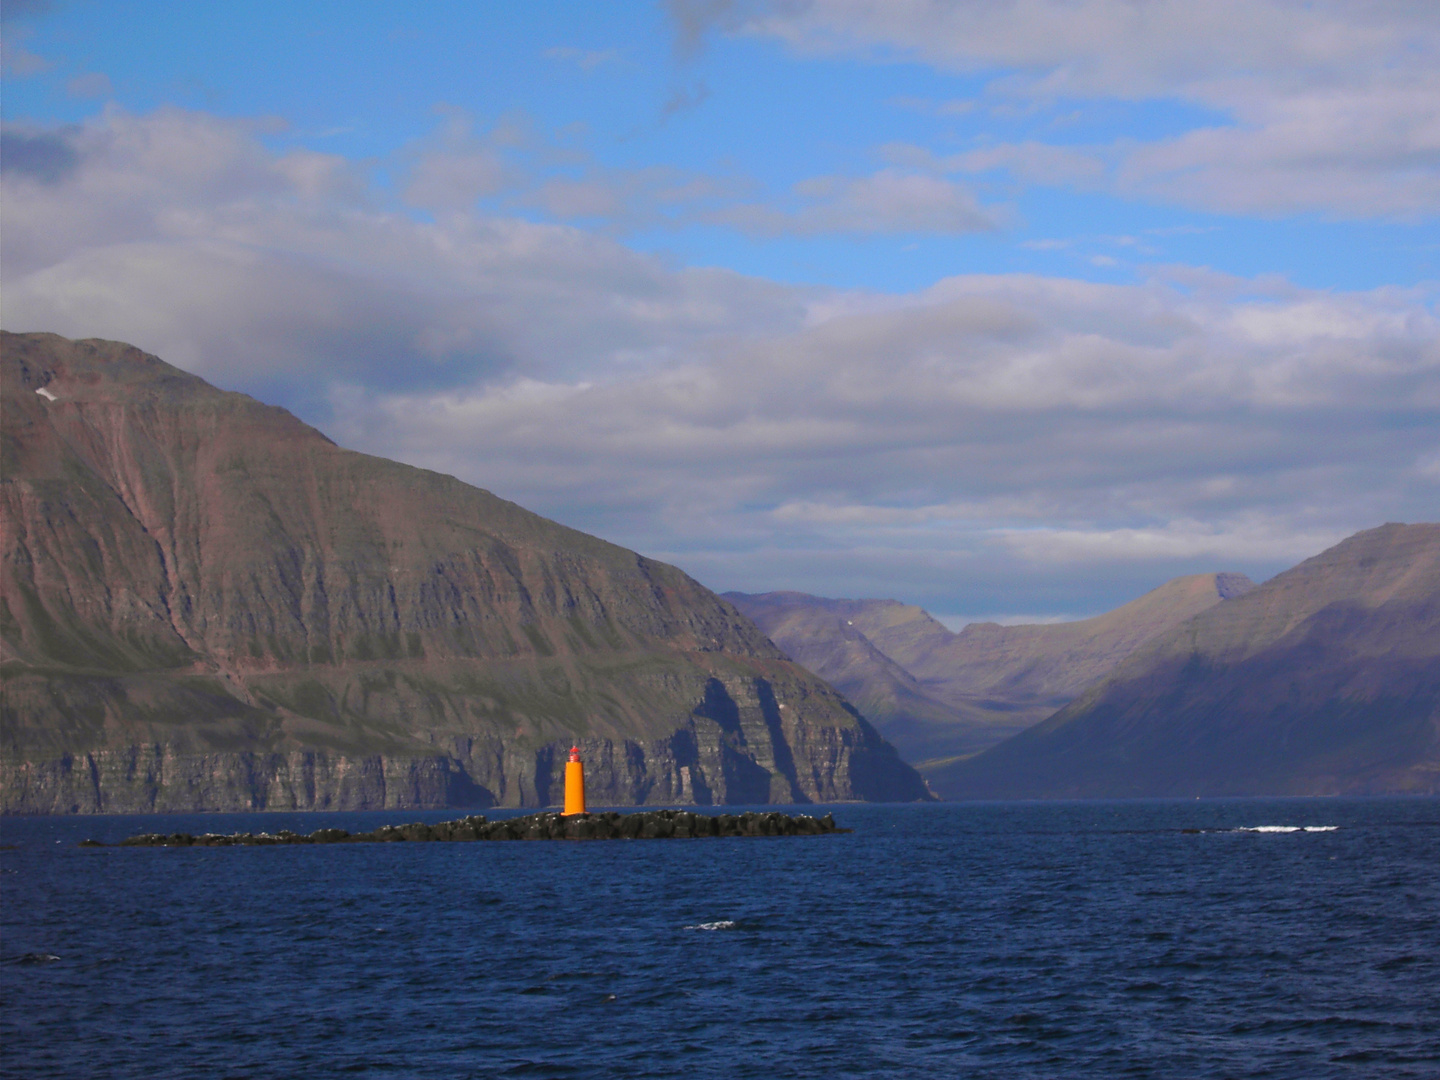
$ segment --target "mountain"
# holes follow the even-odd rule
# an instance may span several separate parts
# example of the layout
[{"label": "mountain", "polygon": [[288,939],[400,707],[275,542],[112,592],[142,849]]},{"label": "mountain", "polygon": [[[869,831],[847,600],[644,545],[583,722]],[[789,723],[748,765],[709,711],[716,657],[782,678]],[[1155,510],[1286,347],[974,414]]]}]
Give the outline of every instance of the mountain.
[{"label": "mountain", "polygon": [[1223,600],[1244,594],[1255,585],[1242,574],[1198,574],[1171,580],[1131,602],[1099,616],[1066,623],[1004,626],[993,623],[971,623],[955,634],[919,610],[896,604],[866,607],[853,620],[881,650],[925,684],[939,690],[996,697],[1013,702],[1058,708],[1114,667],[1142,644]]},{"label": "mountain", "polygon": [[1108,677],[1048,720],[972,759],[949,766],[940,779],[949,797],[996,798],[1440,793],[1440,524],[1389,524],[1360,533],[1241,596],[1204,611],[1133,653]]},{"label": "mountain", "polygon": [[988,748],[1050,716],[1144,644],[1203,610],[1255,587],[1240,574],[1206,574],[1177,578],[1109,613],[1069,623],[1004,626],[993,623],[971,623],[955,634],[920,608],[890,600],[836,600],[789,592],[725,595],[791,657],[841,690],[933,783],[950,761]]},{"label": "mountain", "polygon": [[[874,607],[901,609],[933,622],[923,611],[890,601],[828,599],[789,591],[752,595],[732,592],[723,595],[761,628],[787,655],[840,690],[923,775],[931,763],[977,752],[1047,716],[1053,709],[1039,711],[1008,708],[1006,703],[932,691],[882,651],[857,627],[854,617]],[[934,625],[947,636],[950,632],[938,623]]]},{"label": "mountain", "polygon": [[342,449],[282,409],[218,389],[128,345],[43,334],[2,334],[0,635],[4,696],[0,717],[0,810],[38,812],[548,804],[557,798],[565,749],[581,744],[592,804],[795,802],[927,798],[922,780],[840,695],[784,655],[734,608],[676,569],[555,523],[450,477]]}]

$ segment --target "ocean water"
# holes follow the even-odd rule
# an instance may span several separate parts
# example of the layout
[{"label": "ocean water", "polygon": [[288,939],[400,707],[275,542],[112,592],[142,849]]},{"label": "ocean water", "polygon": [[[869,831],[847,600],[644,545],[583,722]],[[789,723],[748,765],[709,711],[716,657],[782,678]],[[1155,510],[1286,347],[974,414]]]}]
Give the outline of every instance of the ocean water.
[{"label": "ocean water", "polygon": [[382,844],[232,849],[81,849],[80,838],[115,841],[139,831],[351,828],[456,817],[455,812],[6,819],[0,822],[0,1076],[32,1078],[307,1077],[982,1077],[1005,1078],[1144,1077],[1440,1077],[1440,800],[1330,799],[830,807],[850,836],[569,843]]}]

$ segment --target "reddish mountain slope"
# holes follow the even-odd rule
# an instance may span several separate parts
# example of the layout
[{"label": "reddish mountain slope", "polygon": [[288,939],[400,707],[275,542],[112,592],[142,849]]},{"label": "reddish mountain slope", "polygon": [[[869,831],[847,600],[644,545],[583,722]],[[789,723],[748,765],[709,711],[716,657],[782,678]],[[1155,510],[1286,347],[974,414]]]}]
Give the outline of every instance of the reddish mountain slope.
[{"label": "reddish mountain slope", "polygon": [[341,449],[286,412],[211,386],[121,343],[3,334],[3,593],[4,705],[0,720],[0,775],[5,810],[34,811],[548,803],[564,748],[577,739],[587,752],[593,802],[750,802],[925,797],[921,780],[832,689],[782,656],[744,616],[679,571],[544,519],[453,478]]}]

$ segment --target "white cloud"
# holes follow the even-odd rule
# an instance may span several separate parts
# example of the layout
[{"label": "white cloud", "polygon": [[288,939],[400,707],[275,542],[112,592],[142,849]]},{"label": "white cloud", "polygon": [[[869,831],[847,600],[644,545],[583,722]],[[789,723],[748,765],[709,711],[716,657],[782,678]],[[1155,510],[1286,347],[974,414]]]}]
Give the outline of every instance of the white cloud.
[{"label": "white cloud", "polygon": [[1199,5],[1185,0],[1015,0],[999,4],[983,0],[781,0],[738,4],[717,11],[717,24],[734,30],[778,36],[800,49],[821,52],[864,50],[883,56],[886,49],[953,71],[986,72],[1002,65],[1025,75],[1032,91],[1071,96],[1112,96],[1134,99],[1167,95],[1179,88],[1214,82],[1218,73],[1248,71],[1288,82],[1344,79],[1398,53],[1421,51],[1434,42],[1440,20],[1427,0],[1359,4],[1340,0],[1218,0]]},{"label": "white cloud", "polygon": [[1421,477],[1430,481],[1440,483],[1440,447],[1427,453],[1422,453],[1416,460],[1414,464],[1414,471]]},{"label": "white cloud", "polygon": [[472,134],[470,118],[460,109],[441,107],[445,120],[438,132],[410,149],[412,160],[405,182],[403,196],[410,205],[441,212],[465,211],[473,208],[478,200],[523,185],[523,171],[506,159],[505,150],[522,137],[506,124],[480,138]]},{"label": "white cloud", "polygon": [[362,383],[452,382],[514,370],[579,370],[593,364],[658,362],[711,336],[791,325],[803,316],[806,293],[712,270],[677,271],[608,240],[564,227],[453,211],[430,225],[383,207],[342,160],[305,151],[273,155],[256,140],[254,126],[170,109],[142,118],[113,109],[79,129],[26,134],[31,150],[6,159],[3,244],[5,326],[44,327],[74,336],[101,334],[131,340],[212,378],[244,381],[271,365],[307,379],[360,370]]},{"label": "white cloud", "polygon": [[[1434,432],[1440,425],[1440,325],[1432,292],[1330,292],[1173,266],[1142,285],[1104,285],[1027,275],[952,277],[908,296],[798,288],[718,270],[681,269],[577,229],[457,211],[422,222],[390,205],[338,158],[268,151],[251,125],[173,111],[138,117],[113,110],[81,128],[22,131],[21,154],[4,158],[2,293],[4,326],[126,339],[219,382],[301,407],[342,444],[454,473],[540,511],[682,564],[716,587],[793,587],[924,600],[940,611],[1052,611],[1095,606],[1071,588],[1143,590],[1173,571],[1278,568],[1341,534],[1385,520],[1434,517]],[[835,180],[807,188],[808,213],[881,212],[894,189]]]},{"label": "white cloud", "polygon": [[67,91],[72,97],[85,98],[105,98],[113,95],[113,87],[108,76],[101,72],[89,72],[72,77],[66,84]]},{"label": "white cloud", "polygon": [[[1405,479],[1422,428],[1436,416],[1440,369],[1436,319],[1419,300],[1376,294],[1334,297],[1303,292],[1288,301],[1201,297],[1163,287],[1107,287],[1016,277],[952,279],[916,296],[844,314],[696,361],[602,380],[371,398],[359,412],[370,431],[387,431],[387,450],[452,472],[483,460],[490,482],[577,521],[712,574],[756,573],[755,564],[771,566],[773,587],[829,572],[860,578],[887,564],[898,575],[1019,576],[1018,566],[1101,564],[1187,568],[1283,566],[1360,527],[1390,518],[1434,516],[1428,490]],[[747,569],[721,553],[735,546],[753,552]],[[803,549],[816,558],[798,570],[788,561]],[[1271,316],[1262,336],[1252,332],[1257,315]],[[1315,310],[1315,325],[1294,313]]]},{"label": "white cloud", "polygon": [[[876,59],[917,59],[944,70],[990,76],[990,99],[1039,103],[1082,100],[1165,101],[1197,106],[1225,119],[1172,138],[1107,147],[1121,190],[1221,212],[1276,214],[1317,211],[1341,217],[1402,219],[1440,212],[1440,7],[1428,0],[1357,3],[1341,0],[1020,0],[1000,4],[983,0],[745,0],[727,5],[686,5],[691,35],[704,23],[732,32],[775,36],[802,53],[852,53]],[[1037,164],[1021,155],[1010,166],[1039,183],[1070,183],[1089,179],[1063,160]]]},{"label": "white cloud", "polygon": [[1192,206],[1224,212],[1277,214],[1314,210],[1340,216],[1407,218],[1433,216],[1440,207],[1440,74],[1432,73],[1381,86],[1328,88],[1253,101],[1236,92],[1235,125],[1197,129],[1175,138],[1134,148],[1121,162],[1117,180],[1122,190],[1163,197]]},{"label": "white cloud", "polygon": [[936,173],[979,174],[1003,170],[1024,181],[1046,184],[1072,183],[1092,186],[1104,177],[1107,167],[1097,151],[1027,141],[1023,143],[1003,143],[948,155],[937,155],[927,148],[910,144],[892,143],[882,146],[879,151],[882,157],[897,164]]},{"label": "white cloud", "polygon": [[534,187],[516,200],[519,205],[541,208],[549,216],[563,220],[586,220],[614,230],[680,226],[721,206],[733,204],[740,196],[749,192],[751,185],[742,180],[702,175],[667,167],[627,169],[606,168],[590,163],[583,168],[581,176],[560,175],[538,180]]},{"label": "white cloud", "polygon": [[997,538],[1026,559],[1049,565],[1060,563],[1087,564],[1141,560],[1178,560],[1209,558],[1221,566],[1229,561],[1294,563],[1340,541],[1350,532],[1346,529],[1297,530],[1264,515],[1247,515],[1221,526],[1190,520],[1173,520],[1154,528],[1085,529],[1038,528],[1001,530]]},{"label": "white cloud", "polygon": [[[487,133],[473,134],[468,114],[445,107],[439,131],[408,148],[404,198],[409,204],[439,213],[536,209],[555,219],[580,221],[616,232],[645,228],[676,228],[697,223],[730,226],[755,236],[842,234],[855,236],[919,233],[958,235],[996,229],[1010,214],[1005,206],[982,205],[971,186],[940,176],[939,172],[981,172],[996,166],[967,153],[937,162],[927,157],[916,167],[887,167],[865,176],[818,176],[795,183],[788,194],[777,198],[760,191],[758,183],[744,176],[704,174],[667,166],[618,168],[601,165],[590,153],[536,134],[518,117]],[[1090,159],[1035,145],[997,149],[1003,164],[1025,174],[1069,169],[1075,175],[1095,171]],[[703,98],[682,96],[664,107],[666,116],[696,107]]]},{"label": "white cloud", "polygon": [[938,101],[926,98],[910,96],[896,96],[887,103],[895,107],[938,117],[950,117],[966,115],[974,111],[978,105],[975,100],[953,99]]},{"label": "white cloud", "polygon": [[36,75],[51,69],[55,62],[26,50],[21,43],[34,34],[30,28],[11,24],[8,20],[4,32],[0,37],[0,71],[9,76],[20,78]]},{"label": "white cloud", "polygon": [[700,214],[700,220],[731,225],[758,236],[834,234],[860,235],[921,233],[954,235],[994,230],[1007,216],[1003,207],[981,205],[971,188],[939,177],[896,169],[884,169],[865,177],[818,176],[793,185],[795,198],[789,207],[764,202],[733,205]]}]

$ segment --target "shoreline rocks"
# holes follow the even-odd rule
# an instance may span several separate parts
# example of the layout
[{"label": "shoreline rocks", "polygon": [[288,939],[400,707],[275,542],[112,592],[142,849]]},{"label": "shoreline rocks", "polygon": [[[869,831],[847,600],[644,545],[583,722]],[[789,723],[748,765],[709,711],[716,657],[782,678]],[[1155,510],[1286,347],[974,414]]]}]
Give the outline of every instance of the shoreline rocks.
[{"label": "shoreline rocks", "polygon": [[[369,833],[353,833],[337,828],[323,828],[306,835],[283,829],[275,833],[201,834],[141,834],[125,839],[115,846],[144,847],[202,847],[394,842],[450,842],[531,840],[677,839],[754,836],[810,836],[851,832],[836,825],[831,813],[819,818],[771,812],[714,815],[670,809],[624,814],[612,811],[568,816],[552,811],[491,822],[482,814],[434,824],[416,823],[383,826]],[[87,839],[80,846],[94,847],[107,845]]]}]

